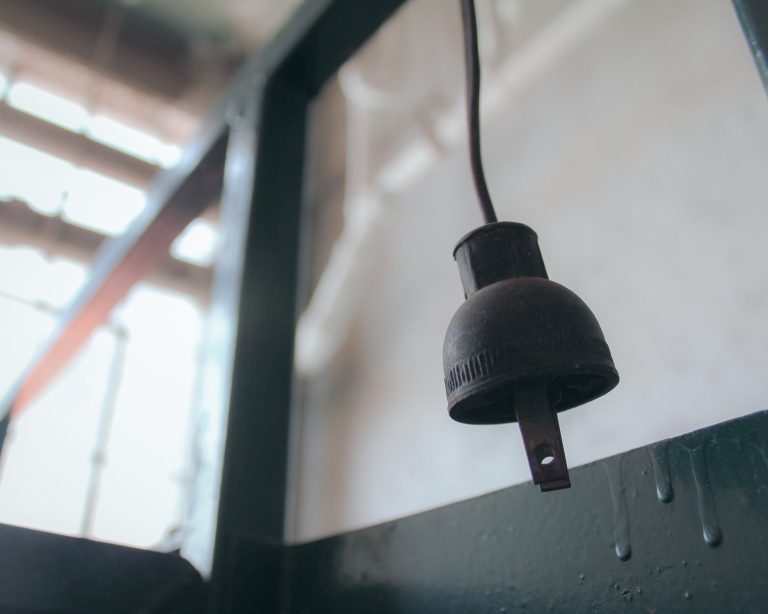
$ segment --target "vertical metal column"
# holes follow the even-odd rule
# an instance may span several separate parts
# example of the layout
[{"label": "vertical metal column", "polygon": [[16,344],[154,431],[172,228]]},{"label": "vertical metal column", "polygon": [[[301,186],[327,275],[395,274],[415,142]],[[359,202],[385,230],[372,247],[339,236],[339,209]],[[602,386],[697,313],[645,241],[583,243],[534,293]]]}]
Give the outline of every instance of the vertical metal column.
[{"label": "vertical metal column", "polygon": [[221,261],[224,269],[214,290],[215,318],[226,326],[227,313],[234,339],[227,355],[218,356],[230,374],[227,434],[221,480],[217,530],[211,586],[212,609],[217,612],[244,611],[274,611],[278,610],[285,504],[286,472],[298,247],[307,94],[278,73],[264,88],[247,92],[241,106],[233,111],[228,145],[222,213],[226,247]]},{"label": "vertical metal column", "polygon": [[[277,612],[284,603],[284,531],[292,375],[307,107],[314,96],[337,69],[404,0],[324,0],[306,4],[262,57],[263,68],[249,73],[249,86],[244,86],[229,108],[229,131],[222,203],[222,222],[225,245],[214,284],[212,315],[215,354],[208,381],[215,391],[202,390],[209,415],[226,416],[226,435],[219,487],[210,490],[219,494],[209,607],[211,612]],[[279,62],[269,58],[277,50],[282,58]]]},{"label": "vertical metal column", "polygon": [[768,91],[768,4],[763,0],[733,0],[735,9],[754,57],[756,65],[764,86]]}]

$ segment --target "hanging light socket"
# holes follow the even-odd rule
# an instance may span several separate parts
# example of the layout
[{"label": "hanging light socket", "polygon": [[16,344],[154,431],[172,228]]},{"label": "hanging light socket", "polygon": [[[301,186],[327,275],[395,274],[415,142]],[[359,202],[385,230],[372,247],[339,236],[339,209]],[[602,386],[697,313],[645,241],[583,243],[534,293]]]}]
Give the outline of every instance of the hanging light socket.
[{"label": "hanging light socket", "polygon": [[534,482],[544,491],[570,487],[568,470],[556,413],[583,404],[608,392],[618,384],[619,377],[598,322],[586,304],[570,290],[548,279],[535,232],[523,224],[507,222],[485,224],[462,238],[454,250],[466,299],[453,317],[445,337],[443,359],[449,414],[456,421],[473,424],[519,423]]}]

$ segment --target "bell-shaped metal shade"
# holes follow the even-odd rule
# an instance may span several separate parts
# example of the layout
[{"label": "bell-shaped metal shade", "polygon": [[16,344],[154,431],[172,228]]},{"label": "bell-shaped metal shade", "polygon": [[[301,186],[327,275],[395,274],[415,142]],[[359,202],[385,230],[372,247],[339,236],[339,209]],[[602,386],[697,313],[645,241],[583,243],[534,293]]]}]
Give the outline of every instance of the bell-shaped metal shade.
[{"label": "bell-shaped metal shade", "polygon": [[[520,421],[535,481],[545,483],[549,472],[554,488],[567,487],[567,470],[555,412],[571,408],[603,395],[617,385],[619,377],[598,322],[586,304],[570,290],[548,279],[534,231],[526,226],[513,223],[492,223],[475,230],[460,241],[454,252],[459,268],[466,299],[451,321],[445,339],[443,354],[445,381],[450,416],[457,421],[472,424],[487,424]],[[552,455],[556,464],[544,467],[540,461]]]},{"label": "bell-shaped metal shade", "polygon": [[462,304],[449,325],[444,344],[444,370],[450,416],[457,421],[476,424],[516,421],[511,398],[519,383],[541,382],[547,389],[553,409],[560,411],[580,405],[606,393],[618,383],[618,376],[609,350],[597,320],[583,301],[568,289],[547,279],[528,277],[499,281],[474,293]]}]

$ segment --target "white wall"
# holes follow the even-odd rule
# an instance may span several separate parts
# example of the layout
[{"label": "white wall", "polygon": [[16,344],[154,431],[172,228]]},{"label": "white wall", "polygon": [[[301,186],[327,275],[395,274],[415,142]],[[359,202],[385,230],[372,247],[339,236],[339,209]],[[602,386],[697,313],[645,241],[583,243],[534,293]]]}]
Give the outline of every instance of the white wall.
[{"label": "white wall", "polygon": [[[602,399],[561,415],[562,434],[571,467],[579,464],[767,407],[768,327],[768,240],[768,103],[732,7],[728,0],[628,0],[528,87],[504,101],[503,108],[484,124],[486,168],[500,218],[529,223],[538,233],[550,277],[577,292],[598,316],[622,379],[617,389]],[[452,422],[447,416],[442,377],[441,344],[449,320],[463,298],[451,251],[457,239],[480,222],[463,147],[444,156],[406,191],[394,198],[381,253],[366,284],[363,302],[343,350],[330,371],[304,383],[296,411],[301,431],[294,448],[294,513],[288,537],[301,541],[402,516],[527,480],[529,475],[517,425],[469,426]],[[521,19],[535,0],[521,2]],[[456,55],[456,79],[462,79]]]}]

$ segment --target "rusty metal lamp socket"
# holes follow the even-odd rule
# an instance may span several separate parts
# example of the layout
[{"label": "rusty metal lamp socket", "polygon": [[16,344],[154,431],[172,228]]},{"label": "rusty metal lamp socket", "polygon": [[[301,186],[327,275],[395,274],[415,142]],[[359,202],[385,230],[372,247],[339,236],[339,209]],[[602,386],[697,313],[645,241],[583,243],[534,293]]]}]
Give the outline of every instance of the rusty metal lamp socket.
[{"label": "rusty metal lamp socket", "polygon": [[453,317],[445,337],[443,359],[449,414],[456,421],[471,424],[519,423],[533,479],[545,491],[571,487],[557,416],[558,412],[583,404],[605,394],[617,385],[619,377],[601,329],[593,313],[581,299],[568,289],[548,279],[535,232],[523,224],[496,221],[474,230],[460,240],[454,251],[466,299]]}]

